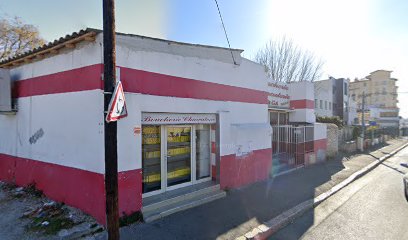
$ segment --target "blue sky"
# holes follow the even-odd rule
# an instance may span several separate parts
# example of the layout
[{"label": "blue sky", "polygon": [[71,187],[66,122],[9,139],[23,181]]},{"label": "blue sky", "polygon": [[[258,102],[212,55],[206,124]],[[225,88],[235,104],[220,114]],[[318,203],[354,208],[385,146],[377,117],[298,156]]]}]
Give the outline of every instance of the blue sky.
[{"label": "blue sky", "polygon": [[[250,57],[270,39],[285,36],[291,38],[301,46],[312,51],[325,61],[323,78],[329,75],[336,77],[363,77],[378,69],[394,70],[393,76],[399,79],[400,91],[408,92],[408,13],[408,1],[404,0],[258,0],[218,0],[227,29],[232,47],[244,49],[244,57]],[[117,31],[145,35],[179,41],[220,46],[227,46],[222,27],[214,1],[208,0],[116,0]],[[102,28],[102,5],[101,0],[1,0],[0,5],[0,16],[19,16],[24,20],[37,26],[43,37],[50,41],[72,32],[87,27]],[[399,94],[400,103],[408,101],[408,94]],[[402,116],[408,117],[408,109],[400,104]]]}]

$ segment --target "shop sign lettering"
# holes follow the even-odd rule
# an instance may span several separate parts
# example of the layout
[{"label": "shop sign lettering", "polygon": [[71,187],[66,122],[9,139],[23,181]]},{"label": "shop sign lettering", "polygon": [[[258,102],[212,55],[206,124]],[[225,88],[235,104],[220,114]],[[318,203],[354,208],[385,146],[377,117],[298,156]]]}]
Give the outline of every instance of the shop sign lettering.
[{"label": "shop sign lettering", "polygon": [[289,108],[289,103],[290,99],[289,92],[289,88],[288,84],[284,83],[276,82],[268,82],[268,95],[269,107],[284,108]]},{"label": "shop sign lettering", "polygon": [[143,113],[142,116],[142,124],[211,124],[216,123],[216,118],[215,114],[180,114],[160,113]]}]

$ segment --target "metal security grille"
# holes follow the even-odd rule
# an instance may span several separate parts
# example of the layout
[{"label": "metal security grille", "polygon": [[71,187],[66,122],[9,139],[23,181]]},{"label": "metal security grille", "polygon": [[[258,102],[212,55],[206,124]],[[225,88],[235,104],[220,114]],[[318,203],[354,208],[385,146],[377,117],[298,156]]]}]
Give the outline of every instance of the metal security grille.
[{"label": "metal security grille", "polygon": [[285,125],[283,126],[272,126],[273,130],[272,139],[272,149],[274,157],[279,159],[279,162],[293,166],[297,166],[304,165],[305,161],[305,154],[309,153],[314,151],[314,126],[299,126]]}]

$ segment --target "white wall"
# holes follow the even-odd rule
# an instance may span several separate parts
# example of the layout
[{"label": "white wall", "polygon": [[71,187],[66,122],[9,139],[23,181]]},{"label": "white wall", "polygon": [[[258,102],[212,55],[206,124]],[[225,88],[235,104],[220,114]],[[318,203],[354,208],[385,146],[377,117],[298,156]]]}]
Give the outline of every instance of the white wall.
[{"label": "white wall", "polygon": [[[314,91],[315,95],[314,99],[316,100],[317,98],[317,102],[315,102],[315,112],[316,116],[323,116],[332,117],[333,115],[333,83],[331,79],[327,80],[319,81],[314,81]],[[322,100],[323,106],[320,105],[320,100]],[[326,110],[325,102],[327,102],[327,108]],[[331,108],[329,107],[331,102]]]},{"label": "white wall", "polygon": [[289,112],[289,121],[292,122],[300,122],[313,123],[315,122],[315,118],[314,111],[313,109],[297,109],[292,112]]},{"label": "white wall", "polygon": [[314,126],[314,140],[326,139],[327,137],[327,125],[322,123],[315,123]]},{"label": "white wall", "polygon": [[291,82],[289,85],[289,91],[290,99],[291,101],[296,100],[303,100],[305,99],[314,101],[314,86],[312,82],[304,81],[302,82]]},{"label": "white wall", "polygon": [[[294,82],[289,84],[289,89],[290,101],[303,100],[314,101],[314,86],[312,82]],[[315,113],[313,107],[312,109],[308,108],[302,108],[298,109],[294,109],[294,111],[290,112],[289,115],[289,121],[292,122],[299,122],[314,123],[315,121]]]},{"label": "white wall", "polygon": [[[232,64],[231,54],[229,50],[208,47],[192,46],[187,45],[182,47],[177,44],[168,44],[162,45],[160,40],[146,39],[141,40],[137,37],[118,36],[117,41],[117,65],[119,66],[186,78],[215,83],[248,88],[262,91],[266,91],[267,87],[267,77],[262,66],[246,59],[240,57],[238,53],[234,52],[235,58],[239,65]],[[153,46],[159,46],[156,50]],[[141,46],[135,43],[143,44]]]},{"label": "white wall", "polygon": [[[19,112],[13,116],[0,115],[0,131],[2,135],[0,139],[0,152],[5,154],[51,163],[77,168],[100,173],[104,173],[103,154],[103,125],[101,124],[103,109],[103,100],[100,90],[88,91],[59,94],[55,94],[18,98]],[[42,128],[43,136],[39,138],[35,143],[30,143],[29,139]]]},{"label": "white wall", "polygon": [[34,61],[28,64],[24,64],[18,67],[11,69],[11,76],[12,80],[22,80],[45,75],[56,73],[86,66],[102,63],[102,48],[98,41],[100,41],[102,37],[98,36],[96,42],[82,42],[77,44],[75,49],[66,49],[60,50],[60,53],[51,57],[47,57],[39,61]]},{"label": "white wall", "polygon": [[[119,170],[122,171],[141,168],[141,135],[133,135],[133,128],[136,126],[141,126],[141,112],[193,113],[217,113],[220,115],[221,137],[220,154],[223,156],[235,153],[235,146],[236,140],[233,136],[233,131],[232,124],[267,124],[267,104],[257,104],[233,102],[227,102],[193,99],[187,99],[171,97],[167,97],[126,93],[126,102],[128,110],[128,117],[118,121],[118,143],[119,165]],[[252,150],[271,148],[270,134],[261,128],[257,128],[258,136],[252,140]]]},{"label": "white wall", "polygon": [[[267,77],[262,66],[240,57],[240,51],[234,51],[235,59],[239,65],[232,64],[231,54],[229,50],[202,46],[184,45],[177,43],[169,43],[154,39],[124,36],[118,36],[117,57],[118,66],[191,79],[191,82],[195,80],[263,91],[267,89]],[[258,124],[268,126],[268,117],[267,104],[260,104],[180,98],[126,93],[126,98],[128,110],[128,117],[118,122],[118,139],[119,171],[141,168],[141,135],[133,135],[134,126],[141,126],[141,112],[193,113],[219,113],[221,136],[220,152],[222,156],[235,153],[236,145],[239,141],[233,131],[238,128],[232,124],[241,124],[242,129],[252,124]],[[252,150],[271,148],[270,133],[259,127],[254,127],[256,134],[251,143]]]},{"label": "white wall", "polygon": [[[16,156],[73,167],[100,173],[104,173],[103,114],[103,96],[101,90],[88,91],[18,98],[19,112],[14,116],[0,115],[0,152]],[[240,51],[233,51],[239,65],[235,65],[229,60],[230,52],[226,50],[188,45],[182,46],[160,42],[157,52],[152,52],[158,43],[151,39],[144,39],[141,45],[130,42],[128,37],[118,36],[117,61],[118,66],[126,67],[187,78],[264,91],[267,86],[267,76],[260,65],[239,57]],[[118,122],[118,146],[119,170],[122,171],[141,168],[141,135],[134,136],[133,128],[141,125],[141,112],[218,113],[220,117],[221,133],[221,155],[234,154],[236,139],[232,138],[232,124],[268,124],[267,104],[258,104],[166,97],[126,93],[128,117]],[[95,43],[79,44],[75,50],[64,50],[61,54],[12,69],[12,79],[22,80],[95,64],[102,63],[102,35],[98,34]],[[271,148],[270,133],[259,127],[251,145],[253,150]],[[29,144],[28,139],[42,127],[44,133],[35,144]]]},{"label": "white wall", "polygon": [[[101,90],[86,91],[58,94],[51,94],[18,98],[18,112],[14,115],[9,116],[0,114],[0,153],[77,168],[100,173],[104,173],[103,140],[103,96]],[[15,81],[24,81],[34,77],[42,76],[100,63],[102,58],[101,47],[97,41],[93,43],[81,43],[73,50],[62,50],[60,54],[14,68],[10,70],[11,78]],[[42,128],[43,134],[35,143],[30,143],[29,139]],[[74,79],[80,81],[82,79]]]}]

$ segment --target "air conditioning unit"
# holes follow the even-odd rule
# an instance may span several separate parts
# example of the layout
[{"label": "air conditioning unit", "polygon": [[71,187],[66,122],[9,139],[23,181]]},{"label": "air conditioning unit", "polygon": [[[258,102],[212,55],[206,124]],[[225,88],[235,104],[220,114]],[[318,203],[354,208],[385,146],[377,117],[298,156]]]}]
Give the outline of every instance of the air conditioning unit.
[{"label": "air conditioning unit", "polygon": [[15,113],[17,109],[16,108],[14,103],[13,105],[12,92],[12,88],[11,84],[10,73],[8,69],[4,69],[0,68],[0,114],[11,114]]}]

